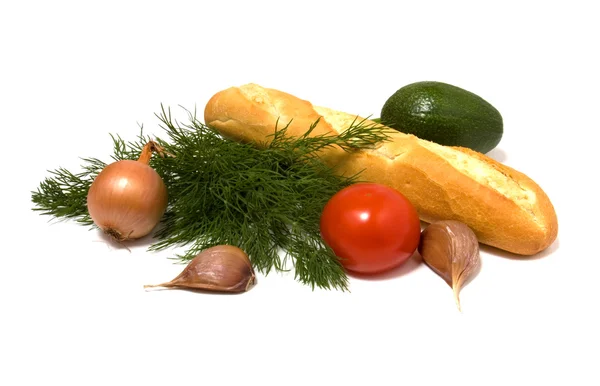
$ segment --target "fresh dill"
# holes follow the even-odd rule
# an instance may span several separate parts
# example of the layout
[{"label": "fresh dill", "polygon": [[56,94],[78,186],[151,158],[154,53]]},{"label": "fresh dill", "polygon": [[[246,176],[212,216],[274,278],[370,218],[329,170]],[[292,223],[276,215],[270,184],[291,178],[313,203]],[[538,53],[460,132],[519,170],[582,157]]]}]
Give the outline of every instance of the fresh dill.
[{"label": "fresh dill", "polygon": [[[314,155],[323,148],[337,146],[349,152],[374,145],[388,139],[387,128],[357,119],[343,134],[310,136],[316,122],[300,137],[286,136],[287,126],[277,129],[264,148],[224,139],[217,131],[200,122],[194,113],[188,111],[189,122],[184,124],[173,119],[170,109],[163,108],[157,116],[166,136],[155,140],[175,157],[152,157],[150,164],[161,175],[168,189],[169,204],[149,250],[162,250],[176,246],[186,246],[186,252],[176,257],[182,261],[189,261],[202,250],[215,245],[228,244],[240,247],[248,254],[255,269],[266,275],[272,270],[283,271],[291,268],[287,262],[291,261],[297,281],[312,287],[348,290],[348,279],[340,261],[320,238],[319,219],[324,206],[335,193],[358,180],[358,175],[342,177]],[[35,210],[54,217],[74,219],[82,224],[93,226],[86,207],[87,190],[96,176],[107,164],[95,158],[83,158],[82,172],[74,173],[62,168],[53,171],[32,194]],[[143,146],[150,138],[140,133],[136,141],[126,142],[119,136],[112,136],[114,144],[112,160],[137,159]]]}]

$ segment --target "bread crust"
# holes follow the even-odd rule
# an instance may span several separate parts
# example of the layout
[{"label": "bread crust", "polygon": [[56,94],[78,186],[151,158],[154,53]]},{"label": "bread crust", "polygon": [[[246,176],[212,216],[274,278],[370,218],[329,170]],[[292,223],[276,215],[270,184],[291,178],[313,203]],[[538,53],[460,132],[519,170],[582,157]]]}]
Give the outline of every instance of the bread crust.
[{"label": "bread crust", "polygon": [[[518,255],[533,255],[549,247],[557,237],[558,225],[555,210],[546,193],[529,177],[480,153],[466,148],[442,146],[410,135],[393,131],[391,140],[371,149],[348,153],[336,148],[328,149],[319,156],[339,173],[345,175],[360,173],[361,180],[385,184],[403,193],[414,205],[422,221],[457,220],[469,225],[480,242]],[[313,105],[309,102],[279,90],[264,88],[254,83],[238,87],[232,87],[216,93],[207,103],[204,114],[205,123],[217,129],[224,137],[243,142],[253,142],[264,147],[269,141],[269,137],[276,129],[288,125],[287,135],[296,136],[304,134],[313,123],[320,120],[311,135],[336,134],[346,130],[359,117],[339,111]]]}]

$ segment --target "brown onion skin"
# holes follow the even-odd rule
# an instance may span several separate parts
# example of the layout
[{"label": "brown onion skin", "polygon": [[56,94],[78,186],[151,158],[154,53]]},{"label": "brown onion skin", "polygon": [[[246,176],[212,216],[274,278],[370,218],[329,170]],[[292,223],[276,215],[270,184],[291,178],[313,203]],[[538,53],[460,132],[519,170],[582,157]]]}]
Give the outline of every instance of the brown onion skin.
[{"label": "brown onion skin", "polygon": [[159,222],[167,207],[167,189],[162,179],[154,169],[142,162],[131,160],[121,160],[106,166],[97,176],[90,187],[87,198],[88,211],[92,219],[97,226],[120,241],[140,238],[149,234]]}]

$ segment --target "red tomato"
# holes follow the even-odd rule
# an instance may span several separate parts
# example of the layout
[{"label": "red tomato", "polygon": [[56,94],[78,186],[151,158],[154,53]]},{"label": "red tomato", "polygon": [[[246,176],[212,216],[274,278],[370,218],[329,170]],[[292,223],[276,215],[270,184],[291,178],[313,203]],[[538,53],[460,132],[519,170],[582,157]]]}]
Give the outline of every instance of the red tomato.
[{"label": "red tomato", "polygon": [[321,234],[326,244],[341,258],[341,262],[348,271],[366,274],[379,273],[396,267],[405,262],[414,252],[418,245],[421,231],[419,218],[416,210],[410,201],[398,191],[385,185],[373,183],[357,183],[343,189],[334,195],[325,206],[320,221]]}]

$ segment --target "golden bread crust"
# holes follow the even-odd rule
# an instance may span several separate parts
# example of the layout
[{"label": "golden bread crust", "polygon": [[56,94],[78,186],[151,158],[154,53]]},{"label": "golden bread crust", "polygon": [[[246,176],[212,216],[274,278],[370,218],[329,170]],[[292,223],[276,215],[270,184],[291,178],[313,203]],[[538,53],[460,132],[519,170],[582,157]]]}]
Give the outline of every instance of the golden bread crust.
[{"label": "golden bread crust", "polygon": [[[446,219],[462,221],[474,231],[480,242],[520,255],[533,255],[547,248],[557,238],[558,226],[555,210],[547,195],[535,182],[524,174],[470,149],[444,146],[420,139],[412,135],[394,132],[391,140],[373,149],[347,153],[339,149],[331,149],[321,154],[321,158],[340,174],[353,175],[360,172],[360,180],[386,184],[403,193],[414,205],[424,222]],[[233,87],[217,93],[206,104],[204,116],[206,124],[217,129],[224,137],[243,142],[267,143],[269,135],[274,133],[277,124],[279,128],[289,124],[287,135],[297,136],[305,133],[314,122],[320,119],[312,135],[343,132],[358,116],[313,105],[290,94],[252,84],[239,87]]]}]

